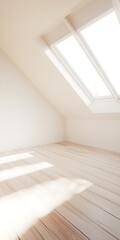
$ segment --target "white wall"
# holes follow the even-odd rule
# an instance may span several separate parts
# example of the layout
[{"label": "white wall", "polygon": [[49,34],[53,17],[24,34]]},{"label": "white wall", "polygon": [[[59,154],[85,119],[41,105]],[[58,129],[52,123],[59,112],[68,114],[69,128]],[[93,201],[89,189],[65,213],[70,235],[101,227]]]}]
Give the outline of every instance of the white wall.
[{"label": "white wall", "polygon": [[[44,144],[61,141],[65,140],[65,123],[63,117],[41,96],[39,92],[12,63],[3,53],[0,53],[0,152],[15,149]],[[78,143],[85,145],[92,146],[113,151],[120,152],[120,119],[117,120],[113,119],[110,120],[108,119],[99,120],[101,119],[80,119],[78,118],[74,119],[70,118],[72,119],[67,119],[66,130],[66,140],[73,142]]]},{"label": "white wall", "polygon": [[116,120],[114,119],[108,120],[110,119],[89,119],[85,120],[75,119],[68,119],[67,122],[67,126],[66,131],[67,139],[68,141],[84,145],[96,147],[103,149],[109,150],[111,151],[120,152],[120,119]]},{"label": "white wall", "polygon": [[14,149],[43,144],[60,141],[64,140],[64,120],[62,116],[40,95],[39,91],[35,88],[33,86],[26,78],[12,63],[4,54],[0,52],[0,152]]}]

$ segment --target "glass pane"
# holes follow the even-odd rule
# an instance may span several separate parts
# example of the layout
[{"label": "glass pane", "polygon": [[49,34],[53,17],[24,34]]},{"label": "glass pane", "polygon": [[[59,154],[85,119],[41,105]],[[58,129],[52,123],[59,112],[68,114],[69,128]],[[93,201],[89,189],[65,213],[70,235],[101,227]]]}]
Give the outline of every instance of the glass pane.
[{"label": "glass pane", "polygon": [[101,78],[97,72],[94,68],[90,61],[74,37],[75,36],[71,36],[57,44],[56,47],[71,67],[77,74],[81,79],[84,84],[88,90],[89,90],[93,97],[100,97],[107,96],[111,95],[109,91]]},{"label": "glass pane", "polygon": [[88,27],[81,31],[81,33],[88,44],[103,68],[110,80],[118,94],[120,95],[120,26],[114,11],[106,16],[94,23]]}]

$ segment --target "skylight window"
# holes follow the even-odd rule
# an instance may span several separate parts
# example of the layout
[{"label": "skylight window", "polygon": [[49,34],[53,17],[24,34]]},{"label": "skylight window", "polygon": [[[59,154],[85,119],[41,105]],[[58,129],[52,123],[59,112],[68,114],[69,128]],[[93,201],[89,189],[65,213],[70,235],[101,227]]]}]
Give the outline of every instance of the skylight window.
[{"label": "skylight window", "polygon": [[56,44],[56,48],[65,60],[70,67],[82,82],[87,89],[94,98],[101,97],[109,96],[111,95],[109,91],[101,78],[86,55],[74,37],[75,36],[70,36],[60,42],[61,43]]},{"label": "skylight window", "polygon": [[112,12],[107,15],[94,23],[80,32],[98,60],[100,64],[106,73],[114,88],[118,94],[119,96],[120,94],[120,26],[116,16],[115,12]]},{"label": "skylight window", "polygon": [[81,8],[65,17],[64,19],[58,27],[57,32],[56,29],[46,35],[44,39],[45,41],[45,49],[46,53],[66,79],[71,86],[81,98],[89,108],[94,113],[120,112],[120,32],[119,17],[118,13],[120,8],[120,2],[116,0],[112,1],[97,0],[93,0],[91,4],[88,4],[85,8],[81,10]]}]

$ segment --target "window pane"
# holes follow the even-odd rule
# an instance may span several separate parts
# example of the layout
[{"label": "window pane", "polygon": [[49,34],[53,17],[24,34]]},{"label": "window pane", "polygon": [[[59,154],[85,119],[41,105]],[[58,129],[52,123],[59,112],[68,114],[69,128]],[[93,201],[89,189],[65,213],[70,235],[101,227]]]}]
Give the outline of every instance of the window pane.
[{"label": "window pane", "polygon": [[92,50],[98,60],[109,78],[115,89],[118,94],[120,95],[120,26],[114,11],[106,16],[94,23],[88,27],[81,31],[81,33],[88,44]]},{"label": "window pane", "polygon": [[93,97],[98,97],[109,96],[111,95],[109,91],[101,78],[97,72],[94,68],[90,61],[74,37],[75,36],[71,36],[57,44],[56,47],[71,67],[77,74],[81,79],[83,83],[90,92],[91,93]]}]

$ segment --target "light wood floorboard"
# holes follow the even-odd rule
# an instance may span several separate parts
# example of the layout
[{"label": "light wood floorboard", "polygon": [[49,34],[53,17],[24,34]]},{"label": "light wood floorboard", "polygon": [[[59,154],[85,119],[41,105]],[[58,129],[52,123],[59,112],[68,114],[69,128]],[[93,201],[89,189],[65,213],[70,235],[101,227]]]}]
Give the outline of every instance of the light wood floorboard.
[{"label": "light wood floorboard", "polygon": [[38,147],[23,149],[0,154],[0,240],[50,240],[106,240],[111,240],[120,239],[120,154],[100,150],[66,142],[66,143],[51,144]]}]

